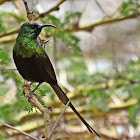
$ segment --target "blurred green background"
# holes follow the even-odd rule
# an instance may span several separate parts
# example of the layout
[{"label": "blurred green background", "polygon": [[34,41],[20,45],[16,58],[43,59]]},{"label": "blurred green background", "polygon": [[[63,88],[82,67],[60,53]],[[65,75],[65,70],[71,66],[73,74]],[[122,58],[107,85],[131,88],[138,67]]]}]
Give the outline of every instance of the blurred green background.
[{"label": "blurred green background", "polygon": [[[80,0],[30,0],[28,3],[29,8],[35,16],[36,23],[49,23],[54,24],[57,28],[57,30],[50,28],[45,28],[41,33],[40,37],[45,40],[52,38],[46,45],[45,49],[51,60],[55,69],[59,83],[80,113],[101,136],[103,140],[140,140],[140,134],[140,62],[139,58],[140,54],[140,24],[139,20],[140,10],[140,1],[138,0]],[[44,134],[43,123],[43,119],[39,111],[29,104],[26,97],[23,96],[23,85],[28,82],[20,76],[15,67],[12,57],[12,49],[20,27],[23,23],[28,21],[25,8],[22,0],[0,0],[0,121],[7,123],[40,139]],[[97,136],[90,134],[85,127],[71,110],[68,107],[55,131],[54,138],[56,140],[100,140]],[[53,110],[51,116],[52,126],[65,106],[58,100],[58,99],[50,87],[44,83],[36,92],[37,95],[42,104],[47,107],[51,106]],[[0,124],[0,140],[28,140],[29,138]],[[32,86],[35,87],[36,83]]]}]

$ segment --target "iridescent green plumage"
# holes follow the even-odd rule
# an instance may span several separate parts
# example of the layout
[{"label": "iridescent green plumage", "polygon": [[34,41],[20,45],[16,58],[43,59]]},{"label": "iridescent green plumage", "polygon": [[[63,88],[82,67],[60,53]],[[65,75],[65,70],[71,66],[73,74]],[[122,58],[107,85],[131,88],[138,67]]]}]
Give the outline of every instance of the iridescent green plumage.
[{"label": "iridescent green plumage", "polygon": [[[50,25],[44,24],[46,25],[40,25],[34,22],[27,22],[22,25],[15,43],[13,50],[13,55],[14,61],[19,72],[22,76],[25,79],[29,81],[38,82],[39,82],[40,85],[42,82],[46,82],[50,84],[50,85],[56,93],[60,100],[66,105],[69,100],[65,94],[62,90],[57,83],[57,81],[55,73],[53,67],[49,58],[45,51],[39,44],[37,41],[37,37],[41,31],[42,28],[48,26],[56,27],[54,25]],[[100,137],[96,132],[81,116],[74,107],[70,101],[69,105],[71,108],[80,119],[85,125],[90,132],[92,133],[94,132]]]},{"label": "iridescent green plumage", "polygon": [[33,22],[28,22],[24,24],[23,24],[20,30],[13,49],[13,55],[15,63],[19,72],[23,77],[24,79],[35,82],[45,82],[43,81],[50,83],[57,83],[55,74],[51,63],[45,51],[39,44],[37,41],[37,37],[41,31],[42,28],[38,28],[38,27],[42,26],[38,24]]},{"label": "iridescent green plumage", "polygon": [[32,22],[28,22],[24,24],[23,24],[19,32],[18,36],[16,40],[16,42],[14,46],[14,51],[18,52],[19,56],[20,55],[24,58],[30,57],[35,53],[37,53],[43,56],[44,54],[45,56],[45,52],[42,48],[38,43],[37,41],[37,37],[39,34],[42,28],[40,28],[36,30],[35,31],[35,27],[38,27],[39,25],[39,24]]}]

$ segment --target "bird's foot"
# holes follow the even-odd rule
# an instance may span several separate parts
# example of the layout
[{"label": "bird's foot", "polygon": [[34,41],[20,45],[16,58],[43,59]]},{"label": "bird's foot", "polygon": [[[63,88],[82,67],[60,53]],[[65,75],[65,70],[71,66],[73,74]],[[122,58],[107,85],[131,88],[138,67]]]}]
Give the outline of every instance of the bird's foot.
[{"label": "bird's foot", "polygon": [[27,83],[23,85],[25,86],[23,87],[27,87],[30,88],[31,86],[32,85]]},{"label": "bird's foot", "polygon": [[29,94],[30,98],[32,95],[35,95],[34,90],[32,90]]},{"label": "bird's foot", "polygon": [[25,93],[28,97],[29,99],[32,95],[36,95],[34,94],[35,90],[32,90],[31,92],[31,87],[33,83],[28,84],[27,82],[24,86],[24,90],[23,91],[24,97],[25,95]]},{"label": "bird's foot", "polygon": [[33,94],[34,95],[37,97],[38,96],[34,93],[35,91],[36,90],[32,90],[29,94],[30,98]]},{"label": "bird's foot", "polygon": [[23,93],[25,97],[25,93],[29,98],[29,94],[31,90],[30,91],[31,85],[27,83],[24,85]]}]

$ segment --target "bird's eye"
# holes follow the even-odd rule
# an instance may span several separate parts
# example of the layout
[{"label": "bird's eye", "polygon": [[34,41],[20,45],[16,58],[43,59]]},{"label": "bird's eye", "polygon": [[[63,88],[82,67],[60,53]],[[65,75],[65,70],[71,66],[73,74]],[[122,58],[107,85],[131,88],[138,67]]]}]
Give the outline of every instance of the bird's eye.
[{"label": "bird's eye", "polygon": [[30,26],[32,27],[30,28],[35,29],[35,26],[33,25]]},{"label": "bird's eye", "polygon": [[38,27],[38,25],[31,25],[31,28],[34,29]]}]

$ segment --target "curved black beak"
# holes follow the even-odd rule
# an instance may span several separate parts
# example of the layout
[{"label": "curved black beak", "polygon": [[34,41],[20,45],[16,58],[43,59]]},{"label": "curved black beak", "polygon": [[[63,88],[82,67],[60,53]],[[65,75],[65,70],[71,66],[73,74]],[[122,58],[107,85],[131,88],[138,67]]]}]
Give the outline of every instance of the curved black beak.
[{"label": "curved black beak", "polygon": [[41,24],[36,28],[41,29],[44,27],[50,26],[56,28],[57,28],[57,27],[51,24],[45,24],[41,25]]}]

